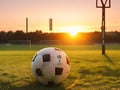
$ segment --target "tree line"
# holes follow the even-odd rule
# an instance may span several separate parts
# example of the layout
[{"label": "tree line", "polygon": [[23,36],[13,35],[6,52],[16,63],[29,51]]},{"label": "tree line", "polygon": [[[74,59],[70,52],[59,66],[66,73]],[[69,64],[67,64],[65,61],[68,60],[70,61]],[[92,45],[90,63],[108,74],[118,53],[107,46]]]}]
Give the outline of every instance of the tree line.
[{"label": "tree line", "polygon": [[[50,42],[53,44],[59,44],[57,43],[62,44],[90,44],[101,43],[101,36],[102,38],[101,32],[96,32],[98,31],[92,32],[88,32],[84,33],[86,32],[79,33],[75,36],[73,37],[69,35],[71,34],[67,33],[52,33],[54,32],[49,33],[45,33],[40,30],[41,31],[30,32],[26,33],[21,30],[19,30],[14,32],[12,31],[7,31],[9,32],[1,31],[0,32],[0,44],[3,44],[10,43],[10,41],[17,40],[31,40],[31,43],[34,44],[39,44],[40,42],[43,43],[44,41],[44,44]],[[120,43],[120,32],[114,31],[116,32],[106,32],[106,34],[105,39],[106,43]]]}]

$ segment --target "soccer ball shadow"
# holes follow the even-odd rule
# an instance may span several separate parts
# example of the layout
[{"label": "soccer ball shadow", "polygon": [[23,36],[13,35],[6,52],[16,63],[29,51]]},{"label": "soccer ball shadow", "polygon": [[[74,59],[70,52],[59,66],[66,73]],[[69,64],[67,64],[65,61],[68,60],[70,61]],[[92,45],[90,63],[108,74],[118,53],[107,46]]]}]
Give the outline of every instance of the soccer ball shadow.
[{"label": "soccer ball shadow", "polygon": [[57,84],[59,85],[55,85],[49,86],[51,85],[46,85],[42,84],[37,81],[32,80],[34,81],[26,85],[24,85],[20,87],[13,87],[15,86],[11,87],[11,89],[9,90],[65,90],[64,84],[63,83]]}]

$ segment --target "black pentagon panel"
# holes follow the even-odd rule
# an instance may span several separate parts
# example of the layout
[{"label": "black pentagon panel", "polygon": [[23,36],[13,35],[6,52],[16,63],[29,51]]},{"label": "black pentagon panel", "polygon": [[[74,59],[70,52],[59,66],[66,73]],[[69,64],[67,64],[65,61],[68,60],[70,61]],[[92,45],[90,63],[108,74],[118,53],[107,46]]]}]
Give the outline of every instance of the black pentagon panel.
[{"label": "black pentagon panel", "polygon": [[51,86],[55,84],[54,81],[48,81],[48,86]]},{"label": "black pentagon panel", "polygon": [[37,54],[36,54],[33,59],[32,62],[34,62],[37,56]]},{"label": "black pentagon panel", "polygon": [[68,65],[70,65],[70,61],[69,61],[68,57],[66,57],[66,61]]},{"label": "black pentagon panel", "polygon": [[36,68],[36,72],[37,76],[43,76],[41,71],[42,70],[38,68],[37,70]]},{"label": "black pentagon panel", "polygon": [[62,75],[63,69],[64,68],[56,67],[55,70],[55,75]]},{"label": "black pentagon panel", "polygon": [[55,50],[60,51],[62,50],[58,48],[54,48],[56,49]]},{"label": "black pentagon panel", "polygon": [[43,57],[43,62],[50,62],[50,54],[44,54]]}]

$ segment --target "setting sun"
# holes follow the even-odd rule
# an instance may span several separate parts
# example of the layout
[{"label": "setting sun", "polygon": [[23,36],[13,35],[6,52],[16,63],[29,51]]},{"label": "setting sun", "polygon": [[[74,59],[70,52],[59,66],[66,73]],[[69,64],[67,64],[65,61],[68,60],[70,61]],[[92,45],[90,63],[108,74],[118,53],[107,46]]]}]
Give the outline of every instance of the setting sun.
[{"label": "setting sun", "polygon": [[72,31],[74,32],[70,32],[68,33],[72,36],[76,36],[78,32],[76,32]]},{"label": "setting sun", "polygon": [[71,27],[64,27],[60,30],[63,32],[67,32],[72,36],[76,36],[78,32],[82,32],[83,30],[82,31],[81,27],[73,26],[69,26]]}]

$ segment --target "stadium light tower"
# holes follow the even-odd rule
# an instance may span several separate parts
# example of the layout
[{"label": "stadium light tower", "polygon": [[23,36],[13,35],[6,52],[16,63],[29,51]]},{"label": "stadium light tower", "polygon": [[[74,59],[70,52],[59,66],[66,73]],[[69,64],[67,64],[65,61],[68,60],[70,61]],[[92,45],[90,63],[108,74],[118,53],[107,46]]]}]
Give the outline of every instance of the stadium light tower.
[{"label": "stadium light tower", "polygon": [[28,41],[29,40],[28,37],[28,17],[26,17],[26,40]]},{"label": "stadium light tower", "polygon": [[110,8],[111,6],[111,0],[96,0],[96,8],[102,8],[102,24],[101,28],[102,34],[102,55],[105,55],[105,24],[106,26],[105,21],[105,8]]},{"label": "stadium light tower", "polygon": [[28,33],[28,17],[26,17],[26,33]]},{"label": "stadium light tower", "polygon": [[29,22],[28,24],[29,20],[28,22],[28,17],[26,17],[26,36],[27,44],[28,42],[31,49],[31,40],[29,40],[28,33],[29,32],[28,29],[29,25],[28,27]]},{"label": "stadium light tower", "polygon": [[53,21],[51,17],[49,20],[49,30],[52,31],[53,29],[53,22],[52,24]]}]

